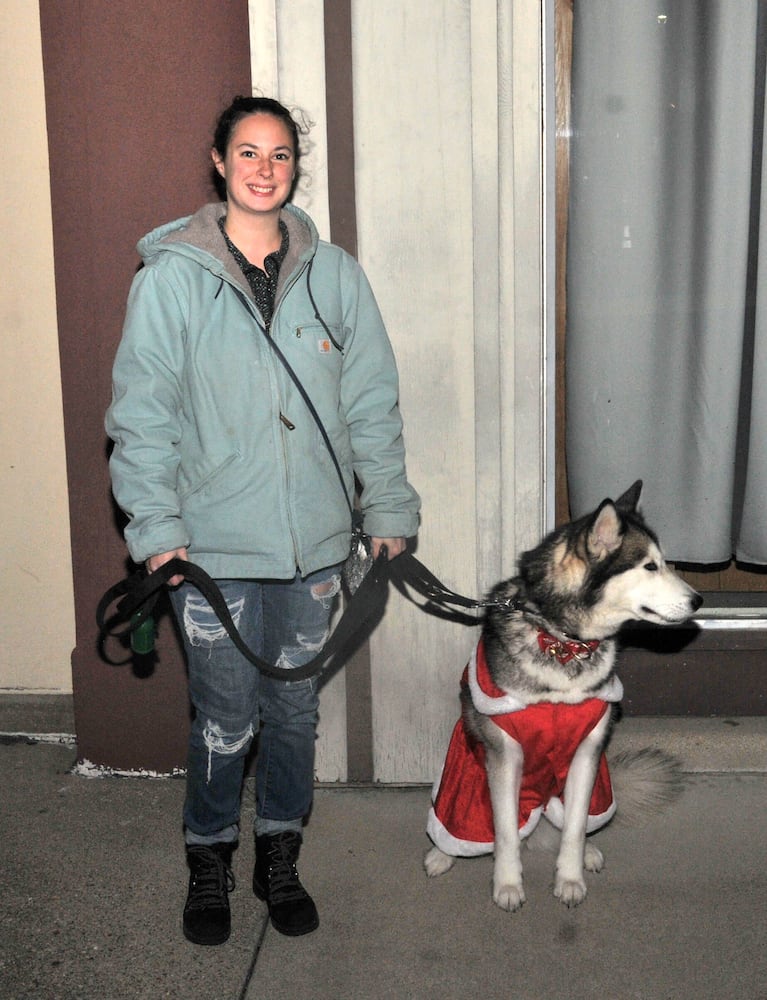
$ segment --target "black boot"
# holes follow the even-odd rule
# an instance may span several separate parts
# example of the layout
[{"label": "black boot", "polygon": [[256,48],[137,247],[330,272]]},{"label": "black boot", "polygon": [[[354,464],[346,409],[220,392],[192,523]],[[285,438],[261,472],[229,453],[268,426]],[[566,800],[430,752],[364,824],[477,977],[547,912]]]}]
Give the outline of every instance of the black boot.
[{"label": "black boot", "polygon": [[235,882],[231,867],[234,843],[217,843],[210,845],[187,845],[186,851],[187,861],[190,870],[189,889],[183,915],[183,929],[185,937],[193,943],[203,945],[219,945],[230,937],[231,922],[228,895],[234,888]]},{"label": "black boot", "polygon": [[290,936],[299,936],[315,930],[320,922],[315,904],[300,882],[296,867],[302,841],[301,834],[295,831],[286,831],[275,835],[256,836],[256,861],[253,878],[253,890],[257,897],[267,903],[272,924],[280,933]]}]

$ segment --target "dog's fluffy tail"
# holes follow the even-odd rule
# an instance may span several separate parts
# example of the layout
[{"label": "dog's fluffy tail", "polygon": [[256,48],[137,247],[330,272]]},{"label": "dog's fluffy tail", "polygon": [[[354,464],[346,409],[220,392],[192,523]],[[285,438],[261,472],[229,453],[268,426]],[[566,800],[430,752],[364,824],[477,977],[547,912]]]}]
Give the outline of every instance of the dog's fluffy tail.
[{"label": "dog's fluffy tail", "polygon": [[643,749],[623,751],[613,755],[608,754],[610,773],[617,809],[615,821],[632,826],[639,826],[651,816],[662,811],[682,794],[686,782],[679,759],[657,748],[648,747]]}]

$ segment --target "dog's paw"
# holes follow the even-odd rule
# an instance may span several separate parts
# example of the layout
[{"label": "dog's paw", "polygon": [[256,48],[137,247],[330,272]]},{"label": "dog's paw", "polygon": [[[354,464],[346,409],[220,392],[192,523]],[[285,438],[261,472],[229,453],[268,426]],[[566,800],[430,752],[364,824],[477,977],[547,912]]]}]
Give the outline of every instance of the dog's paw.
[{"label": "dog's paw", "polygon": [[523,887],[521,883],[517,884],[507,884],[496,887],[494,885],[493,894],[493,900],[497,906],[506,911],[510,912],[514,912],[520,909],[524,903],[526,899]]},{"label": "dog's paw", "polygon": [[428,877],[435,877],[443,874],[450,870],[455,861],[455,858],[445,853],[435,846],[428,851],[424,859],[424,868]]},{"label": "dog's paw", "polygon": [[586,897],[587,893],[587,888],[583,879],[571,879],[565,878],[557,874],[555,881],[554,894],[566,907],[574,907],[580,905]]},{"label": "dog's paw", "polygon": [[584,858],[584,866],[587,871],[596,873],[601,872],[604,866],[604,857],[600,849],[596,847],[593,843],[587,841],[585,845]]}]

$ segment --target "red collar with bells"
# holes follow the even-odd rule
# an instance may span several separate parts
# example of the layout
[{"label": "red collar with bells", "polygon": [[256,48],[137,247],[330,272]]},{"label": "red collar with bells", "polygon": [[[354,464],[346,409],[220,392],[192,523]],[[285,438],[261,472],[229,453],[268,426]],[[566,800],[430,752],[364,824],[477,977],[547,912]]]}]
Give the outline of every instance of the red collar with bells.
[{"label": "red collar with bells", "polygon": [[540,650],[547,655],[556,659],[562,665],[569,663],[572,659],[579,660],[589,659],[599,646],[601,641],[597,640],[583,641],[579,640],[561,639],[554,636],[542,629],[538,629],[537,638]]}]

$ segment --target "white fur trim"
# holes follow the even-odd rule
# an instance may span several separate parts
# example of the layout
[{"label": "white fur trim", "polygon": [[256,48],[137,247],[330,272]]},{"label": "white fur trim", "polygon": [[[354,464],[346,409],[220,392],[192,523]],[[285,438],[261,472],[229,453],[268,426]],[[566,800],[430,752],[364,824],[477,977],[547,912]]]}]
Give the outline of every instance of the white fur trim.
[{"label": "white fur trim", "polygon": [[[473,706],[482,714],[492,716],[520,711],[536,702],[524,702],[510,693],[498,697],[494,697],[485,693],[480,686],[477,676],[477,650],[475,646],[468,664],[468,680]],[[578,704],[592,698],[596,698],[608,702],[619,702],[623,696],[623,686],[617,675],[613,674],[601,687],[593,691],[549,692],[546,697],[538,700],[555,703]]]},{"label": "white fur trim", "polygon": [[495,715],[511,713],[522,710],[526,707],[525,703],[510,694],[499,697],[494,697],[486,694],[480,686],[477,676],[477,647],[475,646],[468,665],[468,680],[473,706],[481,713],[487,715]]},{"label": "white fur trim", "polygon": [[427,822],[427,834],[436,846],[447,855],[455,857],[476,857],[493,852],[494,842],[487,843],[461,840],[451,835],[438,818],[432,806],[429,811]]},{"label": "white fur trim", "polygon": [[[488,842],[478,842],[462,840],[452,836],[438,818],[432,806],[429,811],[427,822],[427,833],[432,841],[443,853],[453,857],[478,857],[494,852],[494,841]],[[542,807],[538,806],[533,810],[524,826],[519,829],[520,840],[530,836],[535,829],[544,811]]]}]

